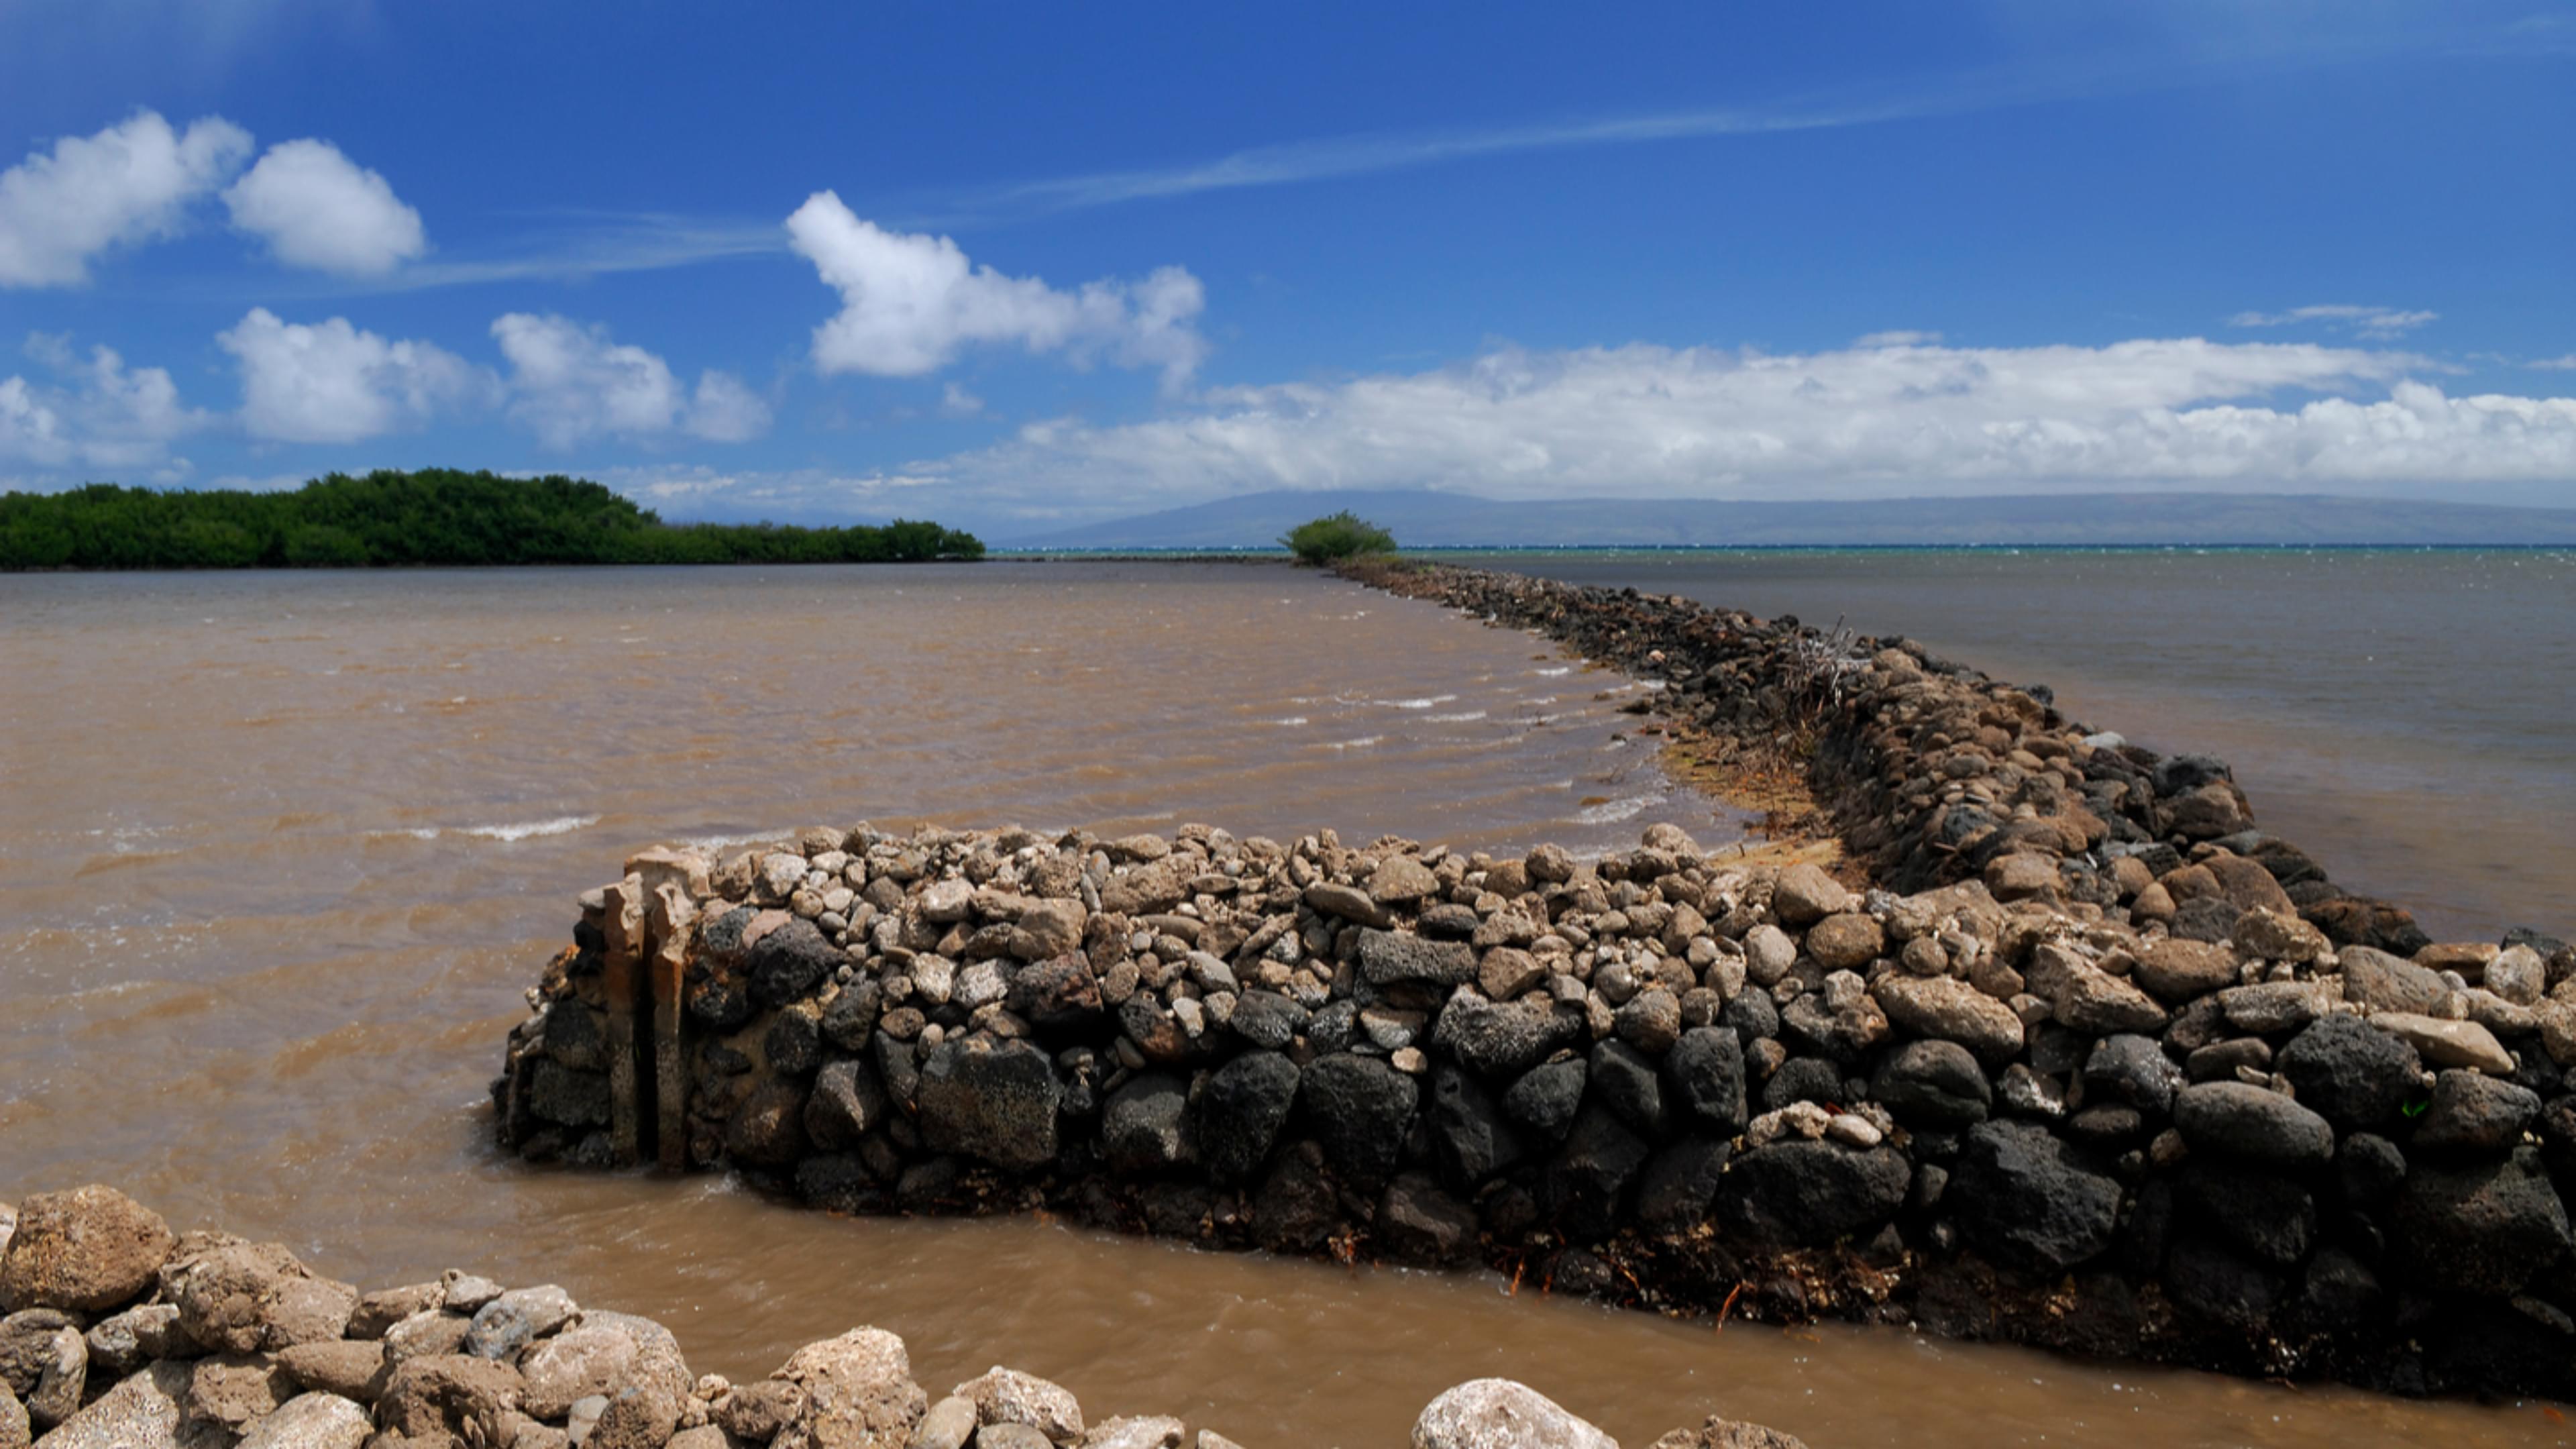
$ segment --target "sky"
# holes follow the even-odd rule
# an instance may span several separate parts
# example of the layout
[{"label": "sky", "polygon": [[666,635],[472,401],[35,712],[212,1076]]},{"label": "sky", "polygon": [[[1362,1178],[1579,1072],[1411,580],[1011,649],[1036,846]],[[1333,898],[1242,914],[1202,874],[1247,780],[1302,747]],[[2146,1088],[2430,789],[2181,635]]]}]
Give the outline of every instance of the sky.
[{"label": "sky", "polygon": [[1506,498],[1801,499],[2226,489],[2576,507],[2576,4],[2309,0],[1626,5],[982,5],[440,0],[10,0],[0,7],[0,486],[288,487],[324,472],[435,465],[595,477],[674,519],[939,520],[1002,539],[1263,490],[1424,487]]}]

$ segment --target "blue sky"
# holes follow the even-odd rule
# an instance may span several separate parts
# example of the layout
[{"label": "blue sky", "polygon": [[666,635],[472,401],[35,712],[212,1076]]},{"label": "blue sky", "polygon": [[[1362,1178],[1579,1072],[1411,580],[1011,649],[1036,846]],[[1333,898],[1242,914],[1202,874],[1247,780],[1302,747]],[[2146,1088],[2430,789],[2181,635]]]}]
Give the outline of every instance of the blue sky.
[{"label": "blue sky", "polygon": [[2576,505],[2576,8],[2563,4],[1973,4],[1159,7],[394,3],[342,0],[14,0],[0,20],[0,484],[280,485],[332,469],[445,464],[594,475],[677,517],[940,518],[1008,535],[1264,489],[1426,486],[1510,497],[1812,498],[2181,488],[2348,493]]}]

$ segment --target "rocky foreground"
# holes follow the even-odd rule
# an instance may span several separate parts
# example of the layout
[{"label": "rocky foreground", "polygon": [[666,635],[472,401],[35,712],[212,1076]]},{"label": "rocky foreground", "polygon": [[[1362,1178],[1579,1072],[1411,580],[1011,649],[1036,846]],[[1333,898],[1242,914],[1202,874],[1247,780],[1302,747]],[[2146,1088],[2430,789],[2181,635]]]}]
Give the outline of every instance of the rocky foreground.
[{"label": "rocky foreground", "polygon": [[[674,1336],[650,1319],[581,1307],[558,1285],[514,1289],[456,1270],[435,1281],[370,1292],[317,1275],[285,1248],[211,1232],[173,1233],[161,1217],[107,1186],[87,1186],[0,1207],[0,1446],[3,1449],[344,1449],[1098,1449],[1241,1449],[1218,1433],[1163,1416],[1088,1420],[1072,1393],[1041,1378],[996,1366],[935,1401],[913,1378],[903,1340],[870,1326],[800,1348],[769,1378],[745,1384],[690,1373]],[[1415,1449],[1617,1449],[1608,1435],[1522,1385],[1491,1378],[1457,1386],[1428,1405],[1411,1435]],[[1717,1419],[1658,1439],[1654,1449],[1802,1449],[1774,1431]]]}]

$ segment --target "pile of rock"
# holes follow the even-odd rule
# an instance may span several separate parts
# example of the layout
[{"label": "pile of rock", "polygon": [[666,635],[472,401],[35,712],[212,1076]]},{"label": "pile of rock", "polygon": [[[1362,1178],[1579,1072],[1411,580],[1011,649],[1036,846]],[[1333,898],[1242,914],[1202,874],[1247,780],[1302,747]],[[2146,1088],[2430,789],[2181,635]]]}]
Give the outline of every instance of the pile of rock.
[{"label": "pile of rock", "polygon": [[[587,901],[574,946],[550,965],[495,1086],[504,1138],[532,1158],[616,1159],[608,988],[619,953],[673,963],[675,1044],[653,1084],[694,1167],[738,1169],[824,1207],[856,1212],[1052,1209],[1082,1220],[1222,1245],[1423,1263],[1485,1262],[1543,1286],[1671,1310],[1848,1316],[2261,1373],[2326,1372],[2376,1385],[2576,1393],[2576,1259],[2562,1194],[2576,1187],[2576,953],[2559,942],[2425,946],[2413,961],[2330,938],[2295,914],[2253,907],[2211,943],[2125,904],[1999,895],[1974,879],[1908,895],[1851,888],[1815,867],[1747,868],[1658,825],[1637,849],[1583,862],[1552,846],[1504,859],[1386,839],[1350,848],[1326,830],[1286,844],[1187,824],[1169,836],[817,829],[725,859],[658,849]],[[650,900],[645,927],[609,919],[610,902]]]},{"label": "pile of rock", "polygon": [[[582,1309],[557,1285],[514,1289],[456,1270],[435,1281],[369,1293],[316,1275],[285,1248],[210,1232],[172,1233],[162,1218],[114,1189],[93,1185],[0,1209],[0,1449],[340,1449],[1060,1449],[1240,1449],[1230,1439],[1165,1416],[1088,1421],[1071,1392],[1033,1375],[996,1367],[934,1401],[914,1380],[902,1339],[868,1327],[800,1348],[769,1378],[738,1386],[717,1375],[692,1376],[672,1335],[657,1322],[627,1314]],[[1427,1449],[1616,1449],[1596,1430],[1518,1384],[1487,1379],[1436,1399],[1414,1436]],[[1668,1436],[1658,1449],[1687,1449],[1703,1440]]]},{"label": "pile of rock", "polygon": [[2362,944],[2408,956],[2430,943],[2405,910],[2337,888],[2307,853],[2255,829],[2251,808],[2225,763],[2205,756],[2160,756],[2064,718],[2046,687],[2017,688],[1933,655],[1909,639],[1860,637],[1629,590],[1586,587],[1486,570],[1378,559],[1344,565],[1345,575],[1394,593],[1441,602],[1502,624],[1534,630],[1655,686],[1654,708],[1752,758],[1785,763],[1807,776],[1841,836],[1875,882],[1902,892],[1977,877],[2005,899],[2039,896],[2070,903],[2121,904],[2187,938],[2223,942],[2243,911],[2267,908],[2317,925],[2334,945]]}]

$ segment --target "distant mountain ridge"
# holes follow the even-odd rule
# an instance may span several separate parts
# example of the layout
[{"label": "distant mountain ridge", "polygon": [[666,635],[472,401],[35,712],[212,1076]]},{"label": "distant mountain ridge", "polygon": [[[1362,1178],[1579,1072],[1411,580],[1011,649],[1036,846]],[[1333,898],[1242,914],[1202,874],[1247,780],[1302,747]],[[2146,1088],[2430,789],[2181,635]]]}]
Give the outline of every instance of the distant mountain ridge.
[{"label": "distant mountain ridge", "polygon": [[1390,529],[1404,547],[2067,545],[2576,545],[2576,509],[2528,508],[2321,495],[2113,494],[1914,498],[1828,502],[1762,502],[1620,499],[1517,502],[1424,490],[1278,491],[1253,494],[1056,532],[1006,539],[1003,547],[1026,549],[1266,547],[1298,523],[1345,508]]}]

